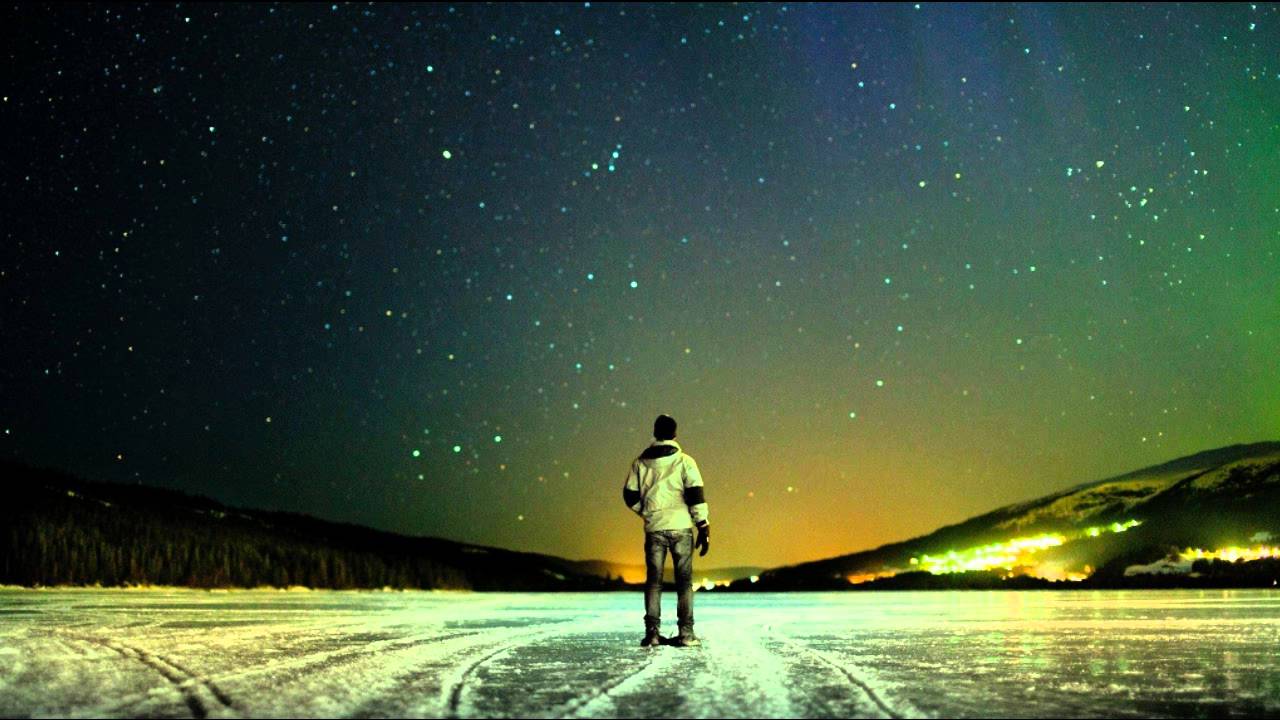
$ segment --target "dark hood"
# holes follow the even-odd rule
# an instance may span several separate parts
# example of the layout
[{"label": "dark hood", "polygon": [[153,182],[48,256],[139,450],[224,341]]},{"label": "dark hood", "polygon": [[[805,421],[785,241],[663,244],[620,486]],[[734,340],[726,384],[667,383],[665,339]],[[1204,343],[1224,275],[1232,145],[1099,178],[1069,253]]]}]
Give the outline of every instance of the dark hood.
[{"label": "dark hood", "polygon": [[651,445],[644,450],[640,456],[640,459],[652,459],[664,457],[677,453],[679,449],[673,445]]}]

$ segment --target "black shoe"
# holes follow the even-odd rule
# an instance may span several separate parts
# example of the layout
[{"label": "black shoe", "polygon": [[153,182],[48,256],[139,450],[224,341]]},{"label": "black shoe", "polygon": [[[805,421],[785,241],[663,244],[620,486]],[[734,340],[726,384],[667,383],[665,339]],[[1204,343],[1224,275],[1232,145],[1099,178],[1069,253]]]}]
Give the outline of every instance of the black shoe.
[{"label": "black shoe", "polygon": [[650,630],[646,632],[645,638],[641,642],[641,647],[656,647],[663,644],[663,639],[657,630]]},{"label": "black shoe", "polygon": [[691,630],[681,634],[674,640],[673,644],[680,647],[695,647],[701,645],[701,641]]}]

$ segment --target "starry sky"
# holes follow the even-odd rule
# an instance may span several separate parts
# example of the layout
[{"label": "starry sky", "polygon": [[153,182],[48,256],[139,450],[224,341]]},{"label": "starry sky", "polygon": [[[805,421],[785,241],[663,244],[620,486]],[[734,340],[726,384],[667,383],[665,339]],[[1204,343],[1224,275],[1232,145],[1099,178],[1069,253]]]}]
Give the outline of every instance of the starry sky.
[{"label": "starry sky", "polygon": [[1280,438],[1280,9],[1271,4],[1071,6],[1019,5],[264,5],[7,5],[0,175],[5,207],[0,259],[0,457],[101,479],[182,489],[236,505],[298,511],[385,529],[585,558],[641,563],[641,524],[621,503],[622,480],[661,412],[679,420],[679,439],[703,469],[714,532],[710,565],[780,565],[864,549],[1075,484],[1226,444]]}]

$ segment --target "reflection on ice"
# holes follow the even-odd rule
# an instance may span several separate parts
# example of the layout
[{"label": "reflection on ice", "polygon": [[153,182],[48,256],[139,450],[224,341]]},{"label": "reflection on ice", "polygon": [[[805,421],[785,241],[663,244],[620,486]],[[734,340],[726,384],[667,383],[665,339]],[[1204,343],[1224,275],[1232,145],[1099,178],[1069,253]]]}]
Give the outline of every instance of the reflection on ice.
[{"label": "reflection on ice", "polygon": [[0,590],[0,714],[206,717],[307,715],[576,716],[1134,716],[1274,715],[1280,712],[1280,672],[1274,661],[1280,638],[1280,596],[1265,591],[876,593],[697,596],[697,621],[703,647],[641,649],[642,603],[638,594],[517,595],[513,594],[139,591],[94,590],[48,591]]}]

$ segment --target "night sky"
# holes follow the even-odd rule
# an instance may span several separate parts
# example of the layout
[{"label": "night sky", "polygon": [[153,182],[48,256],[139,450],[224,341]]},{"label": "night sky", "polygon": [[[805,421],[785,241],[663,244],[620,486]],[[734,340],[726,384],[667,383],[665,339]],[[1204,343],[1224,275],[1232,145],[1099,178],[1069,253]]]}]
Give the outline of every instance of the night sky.
[{"label": "night sky", "polygon": [[1280,12],[1276,5],[1122,6],[618,6],[582,3],[556,6],[217,5],[5,7],[0,274],[0,456],[98,479],[172,487],[248,507],[286,509],[398,531],[580,557],[641,563],[641,523],[621,503],[621,482],[660,413],[672,414],[705,479],[715,543],[703,566],[794,563],[896,541],[1010,503],[1216,446],[1280,437]]}]

